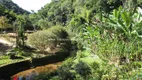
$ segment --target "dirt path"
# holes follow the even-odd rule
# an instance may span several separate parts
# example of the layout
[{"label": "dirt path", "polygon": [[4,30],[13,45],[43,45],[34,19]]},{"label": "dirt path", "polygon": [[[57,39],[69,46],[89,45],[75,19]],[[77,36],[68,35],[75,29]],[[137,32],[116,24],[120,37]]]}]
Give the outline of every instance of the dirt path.
[{"label": "dirt path", "polygon": [[14,45],[12,43],[8,41],[3,38],[0,38],[0,43],[3,44],[10,46]]},{"label": "dirt path", "polygon": [[0,55],[6,54],[5,53],[6,51],[12,48],[13,44],[7,40],[3,38],[0,37]]}]

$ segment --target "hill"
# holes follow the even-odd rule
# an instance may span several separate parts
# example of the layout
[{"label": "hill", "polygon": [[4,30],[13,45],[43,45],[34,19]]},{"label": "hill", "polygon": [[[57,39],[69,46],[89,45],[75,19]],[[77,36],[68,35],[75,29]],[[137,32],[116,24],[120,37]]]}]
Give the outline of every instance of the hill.
[{"label": "hill", "polygon": [[24,14],[24,13],[28,14],[31,13],[21,8],[11,0],[0,0],[0,5],[9,10],[11,10],[16,13],[19,14]]}]

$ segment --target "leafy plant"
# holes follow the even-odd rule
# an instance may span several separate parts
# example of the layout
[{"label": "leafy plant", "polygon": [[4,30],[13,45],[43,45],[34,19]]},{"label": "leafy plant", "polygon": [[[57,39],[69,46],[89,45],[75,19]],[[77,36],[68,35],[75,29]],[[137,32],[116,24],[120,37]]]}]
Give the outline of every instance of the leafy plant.
[{"label": "leafy plant", "polygon": [[36,32],[28,36],[28,43],[32,46],[38,49],[44,53],[45,49],[47,49],[47,48],[52,46],[50,45],[54,45],[56,42],[56,37],[57,39],[56,35],[50,32],[46,31],[39,31],[37,32]]},{"label": "leafy plant", "polygon": [[91,68],[90,68],[88,64],[87,66],[87,64],[83,62],[80,62],[74,66],[75,71],[79,74],[85,78],[90,74],[91,74]]},{"label": "leafy plant", "polygon": [[10,26],[9,21],[7,17],[3,16],[1,16],[0,19],[0,29],[4,29],[11,28],[11,24]]}]

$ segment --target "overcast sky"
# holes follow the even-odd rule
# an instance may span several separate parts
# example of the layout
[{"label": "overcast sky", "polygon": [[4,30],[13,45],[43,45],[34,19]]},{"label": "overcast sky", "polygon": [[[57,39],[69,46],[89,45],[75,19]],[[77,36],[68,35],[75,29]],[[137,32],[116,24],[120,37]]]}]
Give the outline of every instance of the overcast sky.
[{"label": "overcast sky", "polygon": [[12,0],[13,2],[17,4],[22,8],[29,11],[34,10],[35,12],[45,5],[46,4],[52,1],[50,0]]}]

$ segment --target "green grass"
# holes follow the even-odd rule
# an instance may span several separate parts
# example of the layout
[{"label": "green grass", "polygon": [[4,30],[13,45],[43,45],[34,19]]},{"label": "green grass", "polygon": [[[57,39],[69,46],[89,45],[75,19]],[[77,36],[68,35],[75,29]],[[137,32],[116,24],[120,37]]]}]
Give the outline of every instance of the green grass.
[{"label": "green grass", "polygon": [[13,62],[13,60],[7,59],[2,59],[4,60],[0,60],[0,66],[4,64],[8,64],[12,62]]},{"label": "green grass", "polygon": [[4,59],[0,60],[0,67],[10,64],[20,62],[28,59],[29,58],[25,59],[14,59],[16,60],[8,59]]},{"label": "green grass", "polygon": [[0,67],[6,65],[18,62],[25,60],[27,58],[23,59],[15,59],[13,60],[8,57],[10,56],[1,56],[0,59]]},{"label": "green grass", "polygon": [[87,63],[91,65],[92,64],[95,62],[100,63],[100,64],[104,62],[96,55],[92,56],[86,57],[85,58],[81,58],[80,60]]}]

